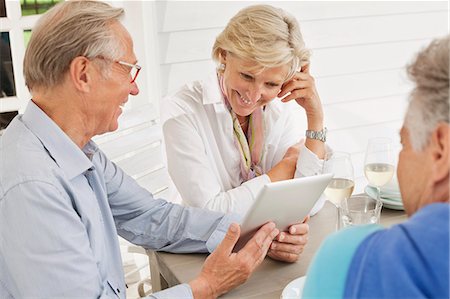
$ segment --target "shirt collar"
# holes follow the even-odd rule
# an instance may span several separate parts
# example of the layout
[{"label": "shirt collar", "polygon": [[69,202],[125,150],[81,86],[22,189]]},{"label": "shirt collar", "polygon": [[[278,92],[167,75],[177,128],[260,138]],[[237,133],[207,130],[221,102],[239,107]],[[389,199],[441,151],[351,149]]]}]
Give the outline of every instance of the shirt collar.
[{"label": "shirt collar", "polygon": [[93,164],[91,160],[94,154],[98,149],[96,145],[91,141],[81,150],[61,129],[54,121],[50,118],[32,101],[30,101],[22,117],[22,121],[33,134],[38,138],[56,163],[65,173],[69,180],[83,173],[88,169],[93,168]]},{"label": "shirt collar", "polygon": [[203,80],[203,85],[202,87],[204,92],[203,93],[203,104],[217,104],[224,103],[223,95],[222,95],[216,71],[214,68],[214,72],[210,72],[207,77]]}]

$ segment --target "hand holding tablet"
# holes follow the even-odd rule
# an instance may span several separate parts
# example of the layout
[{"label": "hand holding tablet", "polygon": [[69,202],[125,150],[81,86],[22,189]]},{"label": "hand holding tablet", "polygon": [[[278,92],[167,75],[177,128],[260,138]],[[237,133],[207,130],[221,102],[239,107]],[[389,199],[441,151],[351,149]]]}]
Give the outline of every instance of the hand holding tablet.
[{"label": "hand holding tablet", "polygon": [[333,176],[332,174],[324,174],[271,183],[265,185],[258,195],[256,199],[244,218],[241,227],[241,235],[235,246],[233,251],[239,251],[248,241],[262,225],[270,221],[274,222],[280,231],[287,231],[290,226],[303,220],[309,213],[323,192]]}]

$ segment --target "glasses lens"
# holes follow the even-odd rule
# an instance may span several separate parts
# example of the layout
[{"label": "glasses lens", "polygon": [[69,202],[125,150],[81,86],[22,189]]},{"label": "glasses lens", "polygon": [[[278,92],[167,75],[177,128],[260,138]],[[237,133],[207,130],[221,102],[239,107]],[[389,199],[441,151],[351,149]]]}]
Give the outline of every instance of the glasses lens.
[{"label": "glasses lens", "polygon": [[136,79],[137,73],[137,69],[134,67],[132,67],[130,73],[131,78],[132,82]]}]

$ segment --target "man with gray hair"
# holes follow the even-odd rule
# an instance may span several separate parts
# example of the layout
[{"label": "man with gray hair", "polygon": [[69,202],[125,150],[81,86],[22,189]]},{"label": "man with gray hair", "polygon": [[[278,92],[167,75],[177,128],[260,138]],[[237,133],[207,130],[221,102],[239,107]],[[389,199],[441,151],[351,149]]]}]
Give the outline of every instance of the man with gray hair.
[{"label": "man with gray hair", "polygon": [[410,220],[389,229],[383,229],[377,225],[370,225],[343,230],[328,238],[319,250],[309,268],[302,298],[449,298],[449,240],[450,230],[449,223],[450,207],[449,203],[450,147],[449,100],[449,70],[450,36],[434,41],[425,49],[419,53],[414,63],[409,66],[408,72],[415,85],[410,97],[410,101],[403,126],[400,132],[402,147],[400,154],[397,172],[403,203]]},{"label": "man with gray hair", "polygon": [[[124,298],[126,293],[117,233],[131,242],[151,249],[175,252],[213,252],[207,259],[199,276],[188,284],[184,284],[153,294],[153,298],[214,298],[243,283],[263,260],[273,239],[280,233],[272,222],[265,224],[241,251],[233,254],[232,250],[240,234],[235,215],[184,207],[156,199],[108,159],[92,140],[93,136],[116,130],[118,126],[118,118],[129,95],[136,95],[139,91],[135,80],[141,68],[137,63],[130,35],[119,21],[124,11],[104,3],[92,1],[67,1],[56,5],[42,17],[33,31],[24,59],[24,77],[33,97],[24,114],[14,119],[3,134],[0,151],[0,298]],[[289,247],[301,242],[298,236],[289,234]]]}]

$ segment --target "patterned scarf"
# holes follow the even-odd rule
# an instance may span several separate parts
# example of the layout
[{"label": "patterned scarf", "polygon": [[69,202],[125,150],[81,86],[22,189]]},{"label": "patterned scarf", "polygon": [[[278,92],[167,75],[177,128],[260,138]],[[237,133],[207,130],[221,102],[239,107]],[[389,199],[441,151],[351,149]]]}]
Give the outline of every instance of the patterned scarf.
[{"label": "patterned scarf", "polygon": [[226,105],[231,114],[233,123],[235,143],[241,155],[241,176],[244,182],[262,174],[262,168],[260,164],[263,156],[264,132],[264,128],[263,109],[260,107],[256,108],[250,116],[248,125],[247,136],[244,133],[236,114],[232,109],[229,103],[225,88],[224,87],[224,81],[223,76],[218,75],[220,88]]}]

